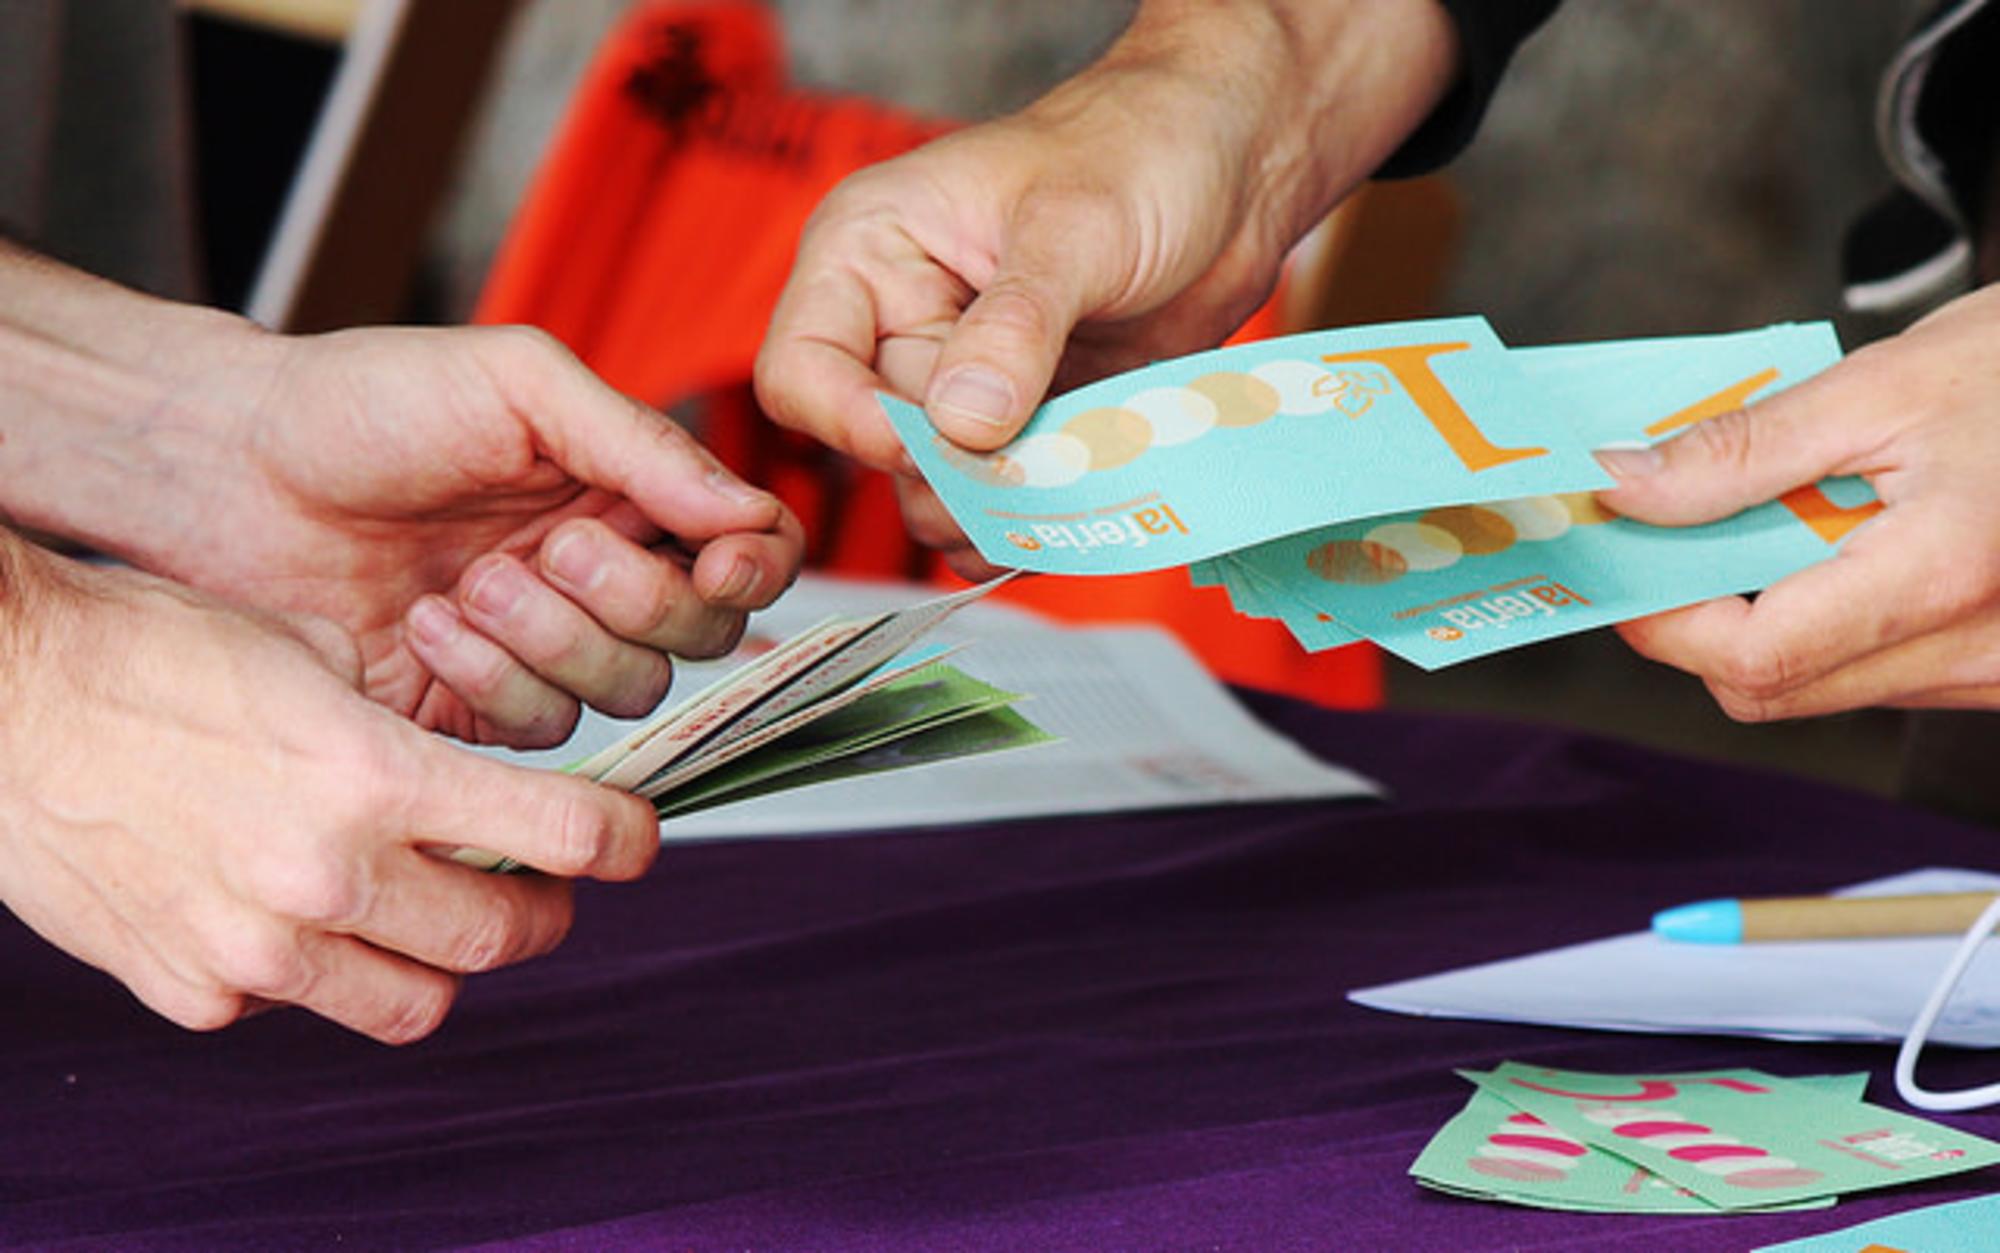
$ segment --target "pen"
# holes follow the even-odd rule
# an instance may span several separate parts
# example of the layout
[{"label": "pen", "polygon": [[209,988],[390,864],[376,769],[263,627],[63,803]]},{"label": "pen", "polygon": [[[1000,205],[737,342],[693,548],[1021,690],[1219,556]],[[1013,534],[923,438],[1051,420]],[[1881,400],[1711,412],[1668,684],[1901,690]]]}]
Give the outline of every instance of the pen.
[{"label": "pen", "polygon": [[1652,916],[1652,931],[1663,939],[1690,943],[1723,944],[1763,941],[1954,934],[1965,930],[1995,898],[1993,891],[1893,896],[1816,896],[1707,900],[1664,910]]}]

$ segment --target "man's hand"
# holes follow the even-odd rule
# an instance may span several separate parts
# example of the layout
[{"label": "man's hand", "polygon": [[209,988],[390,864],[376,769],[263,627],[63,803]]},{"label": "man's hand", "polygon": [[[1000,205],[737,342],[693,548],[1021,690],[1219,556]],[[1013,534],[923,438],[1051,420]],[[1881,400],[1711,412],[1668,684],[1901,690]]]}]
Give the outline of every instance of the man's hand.
[{"label": "man's hand", "polygon": [[1017,116],[950,135],[909,155],[854,175],[826,199],[808,226],[756,371],[760,400],[773,416],[871,464],[906,475],[905,512],[918,538],[948,547],[968,568],[977,561],[919,480],[873,395],[879,389],[921,400],[943,434],[973,449],[993,449],[1013,437],[1048,391],[1218,343],[1268,295],[1289,247],[1420,122],[1449,81],[1456,34],[1435,0],[1278,0],[1224,5],[1188,0],[1151,0],[1107,57]]},{"label": "man's hand", "polygon": [[1733,597],[1625,624],[1618,630],[1639,652],[1702,677],[1727,713],[1743,721],[1789,718],[1870,706],[2000,708],[2000,357],[2000,284],[1959,299],[1894,338],[1866,347],[1817,376],[1749,409],[1710,420],[1650,452],[1600,453],[1621,484],[1602,498],[1617,511],[1645,522],[1681,526],[1722,518],[1829,475],[1866,476],[1887,507],[1852,536],[1832,559],[1791,576],[1751,600]]},{"label": "man's hand", "polygon": [[191,393],[190,411],[232,415],[231,425],[208,431],[216,489],[200,523],[153,557],[155,567],[195,586],[266,609],[323,616],[347,630],[360,646],[366,692],[391,708],[468,740],[531,744],[557,743],[574,726],[578,697],[614,715],[637,716],[656,706],[671,682],[669,655],[714,657],[734,646],[748,611],[771,603],[795,577],[803,542],[797,522],[775,498],[740,481],[677,425],[606,387],[545,335],[519,328],[441,331],[371,330],[276,342],[276,354]]},{"label": "man's hand", "polygon": [[122,980],[148,1007],[189,1028],[216,1028],[263,1004],[294,1003],[388,1043],[415,1040],[435,1028],[453,1000],[459,976],[545,952],[563,938],[571,918],[570,886],[561,878],[481,874],[435,855],[463,844],[493,850],[555,875],[626,879],[641,875],[658,849],[656,820],[644,801],[565,775],[514,768],[467,754],[357,695],[355,656],[333,632],[323,652],[286,630],[140,572],[79,566],[0,533],[0,672],[6,673],[9,715],[0,719],[0,901],[55,944]]},{"label": "man's hand", "polygon": [[775,498],[741,483],[674,423],[606,387],[544,334],[519,328],[362,330],[299,338],[270,335],[232,317],[157,301],[0,247],[0,443],[0,514],[37,531],[79,541],[185,583],[269,612],[312,615],[335,624],[359,645],[364,691],[397,712],[469,740],[537,746],[557,742],[574,726],[579,698],[616,715],[640,715],[656,705],[671,681],[670,654],[711,657],[732,647],[747,611],[770,603],[794,577],[803,545],[798,524]]}]

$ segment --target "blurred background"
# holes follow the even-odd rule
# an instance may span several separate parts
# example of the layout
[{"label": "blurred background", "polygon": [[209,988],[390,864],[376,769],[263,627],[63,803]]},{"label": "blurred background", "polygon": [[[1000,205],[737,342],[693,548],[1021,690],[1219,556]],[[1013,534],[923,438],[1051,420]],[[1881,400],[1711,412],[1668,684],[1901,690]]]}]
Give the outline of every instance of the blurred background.
[{"label": "blurred background", "polygon": [[[557,131],[633,0],[210,0],[0,0],[0,223],[58,255],[148,289],[252,310],[271,324],[308,328],[374,320],[459,321],[475,314],[538,179],[546,178]],[[1835,318],[1850,348],[1896,327],[1839,313],[1837,259],[1844,225],[1889,184],[1872,138],[1878,74],[1916,6],[1891,0],[1762,0],[1756,4],[1572,0],[1521,53],[1472,148],[1426,192],[1418,235],[1362,251],[1383,294],[1371,310],[1485,314],[1512,344],[1718,331],[1790,319]],[[898,143],[936,120],[974,120],[1013,110],[1092,59],[1125,24],[1133,0],[773,0],[785,89],[879,101],[899,111]],[[1894,785],[1901,718],[1882,710],[1790,725],[1739,727],[1716,713],[1699,684],[1634,659],[1611,634],[1597,632],[1429,676],[1389,660],[1381,674],[1389,704],[1579,725],[1687,753],[1766,765],[1879,792]],[[646,351],[665,360],[700,337],[700,301],[667,312]],[[672,112],[712,86],[700,77],[663,79],[654,106]],[[689,238],[687,267],[716,269],[702,239]],[[161,49],[171,47],[177,71],[163,79]],[[665,66],[686,49],[651,53]]]}]

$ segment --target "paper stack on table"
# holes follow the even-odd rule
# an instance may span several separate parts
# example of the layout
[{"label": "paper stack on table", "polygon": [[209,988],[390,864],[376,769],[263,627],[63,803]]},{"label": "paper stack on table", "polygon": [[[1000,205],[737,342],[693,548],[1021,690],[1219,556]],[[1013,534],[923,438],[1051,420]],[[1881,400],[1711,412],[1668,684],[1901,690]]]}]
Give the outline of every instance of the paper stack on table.
[{"label": "paper stack on table", "polygon": [[1859,479],[1830,480],[1708,527],[1653,529],[1610,514],[1590,494],[1613,484],[1590,450],[1657,440],[1798,382],[1840,359],[1839,344],[1826,324],[1784,325],[1731,335],[1510,349],[1477,317],[1331,330],[1234,347],[1163,362],[1079,389],[1044,405],[1016,440],[994,454],[972,454],[937,435],[920,409],[885,395],[882,404],[927,479],[986,560],[999,566],[1063,574],[1117,574],[1187,566],[1196,584],[1224,586],[1239,612],[1281,620],[1310,651],[1367,638],[1426,669],[1727,594],[1757,589],[1826,556],[1880,505]]},{"label": "paper stack on table", "polygon": [[[1052,739],[1009,707],[1021,698],[962,674],[941,660],[954,649],[912,647],[919,638],[1004,579],[957,593],[863,616],[830,618],[788,639],[685,701],[565,769],[652,800],[662,818],[831,780],[1043,743]],[[456,859],[484,868],[509,871],[517,863],[480,849],[462,849]]]},{"label": "paper stack on table", "polygon": [[1465,1109],[1437,1134],[1410,1169],[1423,1185],[1459,1195],[1538,1207],[1595,1212],[1675,1213],[1762,1212],[1825,1207],[1843,1194],[1984,1168],[2000,1162],[2000,1145],[1933,1122],[1863,1102],[1865,1074],[1787,1080],[1749,1069],[1655,1076],[1618,1076],[1546,1069],[1509,1062],[1490,1072],[1458,1072],[1478,1089]]}]

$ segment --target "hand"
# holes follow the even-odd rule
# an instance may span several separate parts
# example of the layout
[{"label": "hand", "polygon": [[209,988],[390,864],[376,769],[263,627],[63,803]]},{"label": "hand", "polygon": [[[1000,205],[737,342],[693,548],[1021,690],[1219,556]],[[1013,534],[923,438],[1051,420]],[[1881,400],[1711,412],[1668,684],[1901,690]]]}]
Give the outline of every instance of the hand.
[{"label": "hand", "polygon": [[7,713],[0,717],[0,901],[53,943],[121,980],[149,1007],[188,1028],[217,1028],[264,1004],[294,1003],[384,1042],[411,1041],[433,1030],[451,1004],[459,977],[547,951],[565,935],[572,913],[564,879],[480,873],[433,854],[463,844],[501,852],[554,875],[625,879],[642,874],[659,847],[655,818],[643,800],[565,775],[514,768],[468,754],[357,695],[355,657],[336,631],[325,654],[281,627],[136,571],[83,567],[0,534],[0,672],[6,675]]},{"label": "hand", "polygon": [[536,745],[558,742],[575,723],[579,697],[617,716],[646,713],[669,688],[671,655],[712,656],[732,646],[747,611],[770,603],[794,577],[802,547],[798,524],[775,499],[736,480],[677,426],[606,387],[548,337],[525,329],[363,330],[298,339],[267,334],[233,317],[150,299],[0,246],[0,364],[19,385],[0,395],[0,505],[20,525],[76,540],[248,606],[328,619],[358,642],[367,694],[424,724],[471,740]]},{"label": "hand", "polygon": [[1423,118],[1450,76],[1456,38],[1437,4],[1333,3],[1187,4],[1155,1],[1102,61],[1018,115],[958,133],[848,179],[823,203],[808,226],[756,371],[759,396],[768,413],[872,465],[908,476],[904,510],[919,537],[970,552],[929,495],[873,397],[878,388],[921,400],[943,434],[973,449],[992,449],[1012,438],[1049,390],[1218,343],[1268,295],[1288,248]]},{"label": "hand", "polygon": [[1752,600],[1729,598],[1625,624],[1619,632],[1641,654],[1699,675],[1732,718],[1753,721],[1814,715],[1866,706],[2000,708],[2000,380],[1993,347],[2000,342],[2000,284],[1958,299],[1896,337],[1866,347],[1828,370],[1748,409],[1713,419],[1648,453],[1601,453],[1621,484],[1602,497],[1609,506],[1640,521],[1681,526],[1722,518],[1829,475],[1860,474],[1869,479],[1886,508],[1849,538],[1833,558],[1786,578]]},{"label": "hand", "polygon": [[678,426],[604,386],[546,335],[511,327],[497,330],[369,330],[287,341],[204,384],[198,407],[230,417],[214,435],[213,490],[197,526],[158,564],[164,573],[247,604],[332,619],[360,643],[367,693],[419,722],[472,740],[532,744],[558,743],[575,723],[578,696],[613,715],[640,716],[659,702],[672,678],[668,655],[717,656],[735,645],[747,611],[769,604],[795,577],[803,544],[798,524],[776,499],[737,480]]}]

